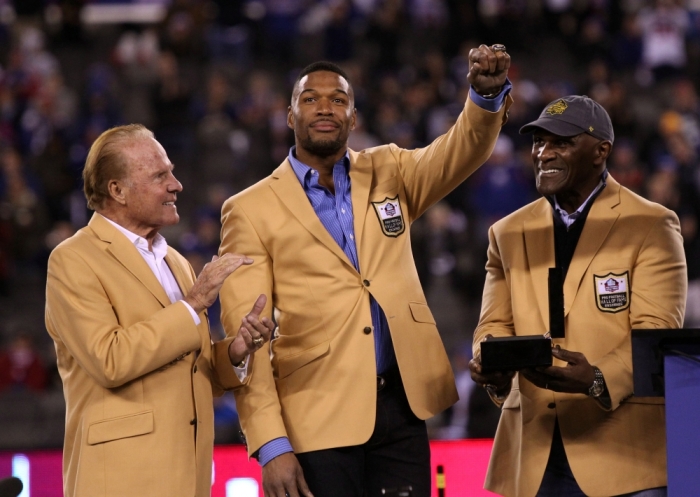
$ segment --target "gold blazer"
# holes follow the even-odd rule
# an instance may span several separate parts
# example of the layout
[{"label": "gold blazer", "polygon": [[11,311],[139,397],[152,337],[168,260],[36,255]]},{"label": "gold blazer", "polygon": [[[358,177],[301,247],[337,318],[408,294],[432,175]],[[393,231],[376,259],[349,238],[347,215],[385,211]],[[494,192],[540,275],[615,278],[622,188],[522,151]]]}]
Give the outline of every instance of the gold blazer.
[{"label": "gold blazer", "polygon": [[[66,497],[210,496],[214,431],[212,395],[212,381],[218,391],[240,385],[228,359],[226,342],[212,346],[206,313],[200,314],[201,324],[196,326],[186,306],[180,302],[171,304],[164,290],[138,251],[128,239],[101,216],[95,214],[88,225],[56,248],[50,256],[46,294],[46,326],[55,343],[59,371],[62,379],[67,410],[63,462],[64,492]],[[191,267],[181,255],[170,247],[165,259],[184,294],[191,288],[195,277]]]},{"label": "gold blazer", "polygon": [[[678,219],[674,213],[633,193],[608,176],[606,187],[592,205],[564,283],[566,338],[553,341],[565,349],[583,353],[590,363],[601,368],[612,402],[612,410],[605,411],[597,401],[582,394],[557,393],[539,388],[516,375],[511,392],[503,405],[485,486],[489,490],[506,496],[533,497],[539,488],[549,456],[554,424],[557,417],[568,460],[575,477],[586,496],[610,496],[666,485],[665,423],[663,399],[633,397],[630,330],[634,328],[678,328],[682,326],[687,292],[686,264]],[[493,225],[490,231],[487,271],[480,322],[474,336],[475,352],[486,333],[496,336],[544,334],[548,329],[548,268],[555,266],[552,206],[542,197]]]}]

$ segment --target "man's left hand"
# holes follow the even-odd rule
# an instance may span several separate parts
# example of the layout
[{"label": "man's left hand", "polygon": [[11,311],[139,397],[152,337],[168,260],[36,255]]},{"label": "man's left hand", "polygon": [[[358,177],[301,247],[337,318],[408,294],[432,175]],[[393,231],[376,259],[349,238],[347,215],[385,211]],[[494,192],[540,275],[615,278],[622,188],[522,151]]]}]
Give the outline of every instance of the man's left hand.
[{"label": "man's left hand", "polygon": [[491,96],[497,94],[501,91],[506,80],[511,61],[510,56],[505,50],[504,45],[492,45],[491,47],[482,44],[477,48],[469,50],[469,72],[467,78],[470,83],[478,94],[484,96]]},{"label": "man's left hand", "polygon": [[228,350],[230,362],[235,365],[241,363],[246,356],[254,353],[262,347],[264,343],[269,341],[275,328],[274,322],[270,319],[266,317],[260,319],[260,315],[264,309],[268,298],[263,294],[258,297],[251,311],[243,319],[238,334],[230,344]]},{"label": "man's left hand", "polygon": [[593,367],[582,353],[569,351],[561,348],[557,345],[552,350],[552,355],[556,358],[566,362],[568,364],[564,367],[551,366],[543,368],[527,369],[522,370],[521,373],[524,377],[538,387],[558,392],[588,394],[590,388],[593,384],[595,377],[595,373]]}]

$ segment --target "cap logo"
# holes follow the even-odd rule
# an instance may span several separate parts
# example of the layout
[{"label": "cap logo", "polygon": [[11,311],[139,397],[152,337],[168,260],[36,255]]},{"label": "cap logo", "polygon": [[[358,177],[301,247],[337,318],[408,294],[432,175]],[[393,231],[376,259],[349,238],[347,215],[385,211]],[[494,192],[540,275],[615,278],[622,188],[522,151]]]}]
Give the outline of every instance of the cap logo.
[{"label": "cap logo", "polygon": [[546,109],[546,113],[550,115],[560,115],[564,113],[568,106],[564,100],[561,99],[551,105]]},{"label": "cap logo", "polygon": [[594,130],[593,126],[589,126],[589,132],[593,132]]}]

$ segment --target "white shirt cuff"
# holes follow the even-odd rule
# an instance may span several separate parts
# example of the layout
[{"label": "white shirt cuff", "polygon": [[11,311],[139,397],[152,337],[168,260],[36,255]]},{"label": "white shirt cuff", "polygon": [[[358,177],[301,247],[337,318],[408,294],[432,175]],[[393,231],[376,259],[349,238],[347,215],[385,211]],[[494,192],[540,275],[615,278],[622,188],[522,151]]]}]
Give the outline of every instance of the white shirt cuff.
[{"label": "white shirt cuff", "polygon": [[201,320],[197,314],[194,310],[185,300],[181,300],[181,301],[186,307],[189,311],[194,321],[197,326],[201,323]]},{"label": "white shirt cuff", "polygon": [[244,361],[244,363],[242,367],[238,367],[234,366],[234,371],[240,382],[243,383],[245,380],[247,376],[248,367],[250,362],[249,359],[249,355],[247,355]]}]

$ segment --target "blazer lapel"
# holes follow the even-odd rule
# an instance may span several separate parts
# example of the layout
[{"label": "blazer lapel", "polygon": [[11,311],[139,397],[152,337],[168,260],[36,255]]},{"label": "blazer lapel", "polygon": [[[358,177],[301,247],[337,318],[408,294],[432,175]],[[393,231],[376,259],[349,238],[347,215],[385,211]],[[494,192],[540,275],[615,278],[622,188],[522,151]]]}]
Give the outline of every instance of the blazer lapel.
[{"label": "blazer lapel", "polygon": [[351,191],[354,225],[355,242],[359,257],[359,251],[366,219],[366,208],[367,210],[372,174],[371,159],[364,155],[361,159],[357,152],[349,150],[350,162],[350,173]]},{"label": "blazer lapel", "polygon": [[344,262],[354,269],[352,264],[341,248],[336,242],[319,219],[294,172],[287,158],[271,175],[278,180],[271,182],[271,187],[282,203],[287,207],[289,211],[316,239],[330,250]]},{"label": "blazer lapel", "polygon": [[173,255],[173,249],[168,246],[168,251],[165,257],[166,262],[174,276],[183,295],[186,296],[193,284],[191,276]]},{"label": "blazer lapel", "polygon": [[609,174],[606,186],[592,205],[576,248],[564,283],[564,293],[565,315],[568,315],[578,291],[583,277],[603,242],[620,214],[612,209],[620,203],[620,185]]},{"label": "blazer lapel", "polygon": [[553,221],[551,207],[547,200],[542,198],[532,208],[530,217],[524,221],[525,242],[528,264],[538,305],[545,327],[549,330],[549,305],[548,286],[549,268],[554,267],[555,263]]},{"label": "blazer lapel", "polygon": [[95,213],[89,223],[90,227],[100,240],[108,244],[106,250],[114,257],[146,287],[157,299],[164,307],[170,305],[170,301],[164,289],[148,265],[138,251],[138,249],[120,232],[99,214]]}]

